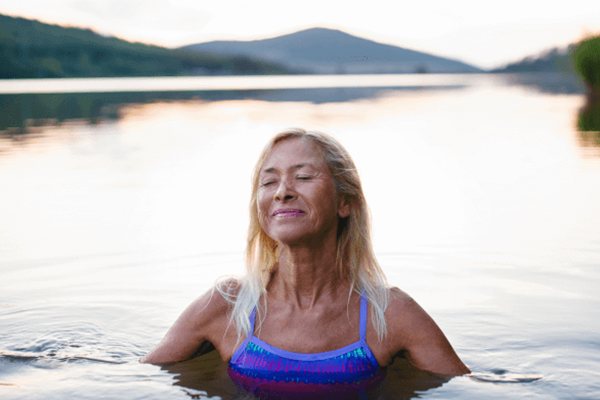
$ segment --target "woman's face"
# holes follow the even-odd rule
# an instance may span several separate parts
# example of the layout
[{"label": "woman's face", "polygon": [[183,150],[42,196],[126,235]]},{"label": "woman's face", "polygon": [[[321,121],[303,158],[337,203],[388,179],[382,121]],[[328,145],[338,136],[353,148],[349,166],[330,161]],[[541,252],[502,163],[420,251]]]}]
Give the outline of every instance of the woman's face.
[{"label": "woman's face", "polygon": [[278,242],[285,244],[296,244],[322,240],[328,235],[337,235],[338,218],[349,216],[350,206],[336,196],[334,182],[330,172],[323,160],[320,149],[310,141],[297,138],[291,138],[278,143],[266,158],[259,176],[259,185],[257,193],[257,202],[260,225],[267,235]]}]

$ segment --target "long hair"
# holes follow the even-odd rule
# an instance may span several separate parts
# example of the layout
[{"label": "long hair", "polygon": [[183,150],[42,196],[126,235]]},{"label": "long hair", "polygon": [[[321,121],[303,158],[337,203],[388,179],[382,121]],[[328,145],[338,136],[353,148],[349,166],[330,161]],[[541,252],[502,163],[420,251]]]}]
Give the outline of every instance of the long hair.
[{"label": "long hair", "polygon": [[[339,219],[337,236],[336,267],[341,277],[348,277],[351,283],[349,299],[353,291],[360,294],[364,290],[367,294],[371,307],[373,321],[380,341],[387,333],[384,314],[389,302],[389,297],[386,278],[376,259],[372,248],[370,214],[363,192],[358,172],[353,161],[348,153],[339,142],[330,136],[319,132],[300,129],[289,129],[278,134],[269,141],[263,150],[254,169],[252,177],[252,191],[250,205],[250,221],[247,240],[246,255],[246,275],[236,281],[230,280],[217,284],[216,288],[226,300],[232,304],[231,319],[237,329],[238,338],[249,333],[250,327],[249,315],[258,304],[261,295],[265,294],[272,270],[278,260],[278,243],[267,235],[260,226],[257,202],[257,193],[259,186],[259,174],[269,154],[278,143],[289,139],[298,138],[312,142],[321,150],[325,162],[333,177],[337,196],[343,196],[350,205],[350,213],[348,217]],[[258,320],[264,320],[264,315]],[[264,307],[266,315],[266,301]]]}]

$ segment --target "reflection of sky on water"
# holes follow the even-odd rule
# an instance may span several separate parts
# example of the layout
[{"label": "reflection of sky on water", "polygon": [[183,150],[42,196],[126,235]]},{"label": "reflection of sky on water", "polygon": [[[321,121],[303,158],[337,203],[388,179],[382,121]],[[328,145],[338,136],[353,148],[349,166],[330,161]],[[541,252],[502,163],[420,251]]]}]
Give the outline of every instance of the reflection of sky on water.
[{"label": "reflection of sky on water", "polygon": [[[93,126],[83,125],[54,127],[45,135],[31,139],[32,151],[19,151],[12,147],[2,169],[7,176],[10,169],[19,170],[20,178],[10,174],[5,182],[19,183],[20,190],[6,197],[25,207],[41,238],[64,227],[65,232],[56,238],[74,235],[68,221],[81,222],[75,241],[97,232],[104,236],[116,222],[119,226],[115,247],[124,249],[150,242],[195,251],[195,243],[211,243],[208,247],[228,251],[230,240],[234,238],[236,251],[243,249],[249,172],[264,142],[275,132],[288,126],[317,127],[340,138],[358,163],[375,219],[376,247],[383,252],[417,244],[510,246],[551,251],[555,243],[575,240],[571,234],[591,224],[584,210],[588,210],[594,189],[585,183],[586,176],[579,174],[579,152],[573,133],[573,118],[581,99],[574,96],[537,97],[514,89],[480,88],[455,91],[395,91],[371,100],[332,103],[237,101],[160,103],[125,107],[122,120]],[[15,229],[32,239],[27,224],[14,223]],[[65,218],[55,222],[56,207]],[[211,226],[210,230],[194,229],[189,226]],[[93,246],[91,239],[77,248]],[[48,246],[58,251],[62,245]]]},{"label": "reflection of sky on water", "polygon": [[[581,397],[593,389],[598,360],[593,348],[598,316],[598,288],[600,161],[580,146],[575,126],[583,96],[542,94],[513,87],[491,85],[448,90],[390,91],[348,102],[315,103],[307,101],[271,102],[259,100],[169,101],[121,106],[120,118],[91,125],[71,121],[59,126],[39,127],[23,141],[0,139],[5,150],[0,156],[0,259],[4,301],[23,309],[2,314],[5,340],[11,352],[43,353],[43,358],[22,366],[27,375],[64,395],[55,382],[70,382],[67,373],[109,394],[117,381],[134,388],[135,381],[123,376],[149,376],[138,389],[152,398],[164,398],[170,378],[134,361],[155,344],[185,306],[220,275],[241,273],[252,167],[265,142],[276,132],[292,125],[319,129],[337,136],[356,161],[373,215],[376,252],[390,282],[410,292],[439,323],[466,363],[475,371],[505,377],[539,375],[545,377],[535,385],[487,386],[465,378],[455,379],[422,395],[447,398],[511,398],[560,392],[562,398]],[[80,343],[84,350],[64,348],[56,354],[82,354],[91,357],[129,362],[119,367],[72,363],[68,370],[49,353],[66,342]],[[51,377],[32,367],[46,362],[58,364]],[[30,393],[24,374],[8,379]],[[74,327],[56,341],[54,336],[66,326]],[[192,370],[183,370],[181,381],[194,376]],[[184,383],[193,395],[203,388]],[[29,321],[27,329],[11,315]]]},{"label": "reflection of sky on water", "polygon": [[[445,74],[441,75],[429,74],[307,76],[217,77],[133,78],[10,80],[0,83],[0,100],[4,106],[0,109],[0,137],[12,137],[19,140],[27,139],[16,135],[39,131],[39,127],[61,124],[74,120],[85,120],[92,124],[119,118],[119,109],[126,104],[141,104],[161,101],[200,100],[215,101],[251,99],[272,102],[308,102],[319,104],[374,99],[392,91],[455,90],[475,86],[499,84],[516,85],[545,93],[564,94],[583,93],[583,84],[574,75],[555,73],[525,73],[521,74]],[[597,119],[595,112],[587,112],[585,121]],[[596,143],[582,136],[582,144]],[[579,122],[584,132],[590,123]],[[159,91],[149,92],[150,87]]]}]

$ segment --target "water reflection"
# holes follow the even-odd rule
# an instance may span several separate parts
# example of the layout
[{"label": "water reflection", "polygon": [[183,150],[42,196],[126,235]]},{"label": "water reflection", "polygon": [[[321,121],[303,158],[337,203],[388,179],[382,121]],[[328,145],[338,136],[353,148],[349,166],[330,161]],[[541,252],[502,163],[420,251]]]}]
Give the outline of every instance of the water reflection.
[{"label": "water reflection", "polygon": [[[75,125],[80,119],[63,121],[65,128],[28,128],[30,140],[22,152],[14,148],[24,142],[9,142],[10,152],[0,158],[0,283],[0,352],[0,387],[13,399],[59,398],[170,399],[214,397],[235,393],[228,376],[195,360],[162,369],[137,361],[160,340],[183,309],[221,275],[242,273],[250,172],[263,145],[273,133],[290,126],[317,128],[333,134],[349,149],[359,167],[373,214],[377,256],[391,283],[405,289],[435,318],[475,375],[443,383],[406,365],[392,366],[381,388],[381,398],[503,399],[540,397],[591,398],[599,390],[597,338],[600,237],[600,162],[581,158],[576,121],[584,96],[544,94],[493,84],[459,90],[378,92],[373,100],[338,103],[242,101],[177,101],[133,98],[132,103],[106,103],[96,126]],[[81,95],[48,96],[67,106]],[[96,106],[88,99],[74,111],[82,114]],[[265,100],[282,92],[264,91],[255,94]]]},{"label": "water reflection", "polygon": [[[580,111],[577,122],[579,131],[579,142],[582,147],[587,148],[600,147],[600,92],[597,92],[590,88],[586,97],[586,103]],[[598,153],[600,156],[600,151]]]},{"label": "water reflection", "polygon": [[[229,399],[256,399],[253,395],[238,388],[227,374],[227,364],[222,362],[216,350],[191,360],[163,367],[168,372],[176,376],[175,384],[179,386],[192,398],[210,398],[216,396]],[[393,364],[387,367],[387,374],[385,380],[367,392],[367,399],[394,400],[402,400],[415,398],[432,389],[437,388],[448,382],[447,378],[429,373],[418,369],[413,366],[404,358],[399,357],[394,360]],[[314,397],[308,395],[307,400]]]},{"label": "water reflection", "polygon": [[8,137],[16,140],[21,135],[36,132],[38,127],[58,125],[71,120],[83,121],[93,125],[106,121],[120,119],[120,108],[127,105],[171,101],[199,100],[212,101],[253,99],[271,102],[310,102],[316,104],[335,103],[374,98],[390,90],[435,90],[465,88],[462,84],[441,87],[435,86],[422,87],[418,86],[395,87],[357,87],[335,88],[303,89],[243,90],[192,91],[178,92],[84,93],[69,93],[0,95],[0,102],[3,106],[0,110],[0,136]]},{"label": "water reflection", "polygon": [[[327,87],[302,89],[297,88],[258,90],[253,89],[235,90],[205,90],[183,91],[71,93],[9,94],[0,95],[0,138],[23,142],[27,142],[26,134],[39,133],[40,127],[60,125],[70,121],[76,121],[92,125],[118,120],[124,107],[134,104],[194,100],[214,101],[233,100],[258,100],[270,102],[305,102],[315,104],[340,103],[377,98],[391,91],[402,91],[415,92],[465,89],[473,86],[500,85],[518,86],[544,93],[561,94],[570,94],[583,93],[585,89],[583,82],[574,75],[555,73],[524,73],[520,74],[493,74],[465,79],[453,80],[446,76],[447,81],[433,82],[423,82],[421,87],[418,80],[406,82],[401,86],[394,85],[392,80],[387,88],[383,85],[370,87]],[[581,111],[578,124],[581,133],[579,139],[580,145],[584,147],[600,147],[600,102],[595,101],[588,95],[588,103]],[[357,86],[364,83],[356,82]]]},{"label": "water reflection", "polygon": [[585,86],[582,80],[576,75],[572,73],[548,72],[532,72],[526,73],[503,74],[499,75],[503,81],[509,85],[519,86],[534,90],[541,93],[556,94],[581,94],[585,92]]},{"label": "water reflection", "polygon": [[235,92],[215,91],[198,93],[192,92],[147,92],[125,93],[81,93],[73,94],[65,93],[1,95],[0,100],[2,107],[0,111],[0,134],[11,136],[30,133],[35,127],[59,124],[69,120],[82,120],[94,125],[102,121],[119,119],[119,108],[128,104],[152,103],[156,101],[185,100],[197,98],[209,100],[217,100],[237,98],[243,98],[244,94]]},{"label": "water reflection", "polygon": [[241,392],[229,377],[227,373],[227,364],[222,362],[220,356],[216,350],[210,352],[201,356],[185,362],[177,363],[162,368],[175,376],[175,385],[181,386],[183,390],[192,398],[210,398],[214,396],[229,399],[233,399],[248,398],[247,394]]}]

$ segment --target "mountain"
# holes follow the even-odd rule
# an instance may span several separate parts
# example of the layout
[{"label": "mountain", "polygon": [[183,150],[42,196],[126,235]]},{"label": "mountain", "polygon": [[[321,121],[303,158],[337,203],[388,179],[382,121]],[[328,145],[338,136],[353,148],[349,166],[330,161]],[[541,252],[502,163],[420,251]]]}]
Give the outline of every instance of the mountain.
[{"label": "mountain", "polygon": [[264,40],[244,41],[215,41],[184,46],[181,49],[199,53],[212,53],[231,56],[236,55],[249,57],[279,64],[300,72],[321,74],[344,73],[356,74],[371,73],[412,73],[417,72],[450,73],[482,72],[480,69],[462,62],[395,46],[383,44],[351,35],[338,30],[322,28],[313,28],[294,33]]},{"label": "mountain", "polygon": [[280,66],[237,56],[236,57],[207,54],[198,54],[137,43],[133,43],[113,37],[106,37],[87,29],[67,28],[22,18],[16,18],[0,14],[0,79],[15,78],[88,77],[164,76],[188,75],[265,74],[286,74],[291,72]]}]

